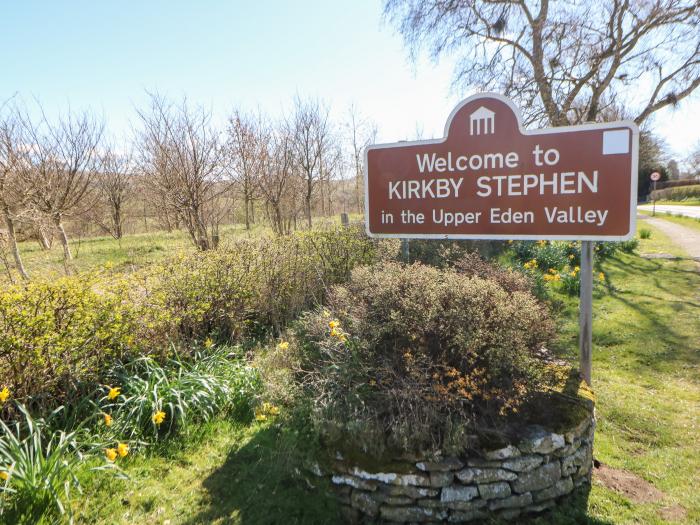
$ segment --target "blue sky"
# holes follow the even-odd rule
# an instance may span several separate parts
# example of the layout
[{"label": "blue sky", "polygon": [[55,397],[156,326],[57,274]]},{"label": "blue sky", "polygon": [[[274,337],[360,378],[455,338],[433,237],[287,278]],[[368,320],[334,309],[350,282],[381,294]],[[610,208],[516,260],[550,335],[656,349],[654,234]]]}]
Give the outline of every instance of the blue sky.
[{"label": "blue sky", "polygon": [[[135,107],[144,106],[146,89],[177,98],[186,95],[191,101],[208,106],[221,121],[232,108],[260,109],[276,116],[289,106],[295,93],[320,97],[330,104],[337,119],[345,117],[351,102],[378,125],[380,142],[414,138],[419,130],[425,138],[441,136],[446,117],[457,102],[471,93],[451,89],[452,64],[449,60],[436,65],[422,58],[418,64],[412,63],[400,38],[381,18],[382,2],[375,0],[340,2],[315,0],[243,2],[233,1],[106,1],[37,1],[5,2],[0,13],[0,49],[3,55],[0,70],[0,102],[18,92],[24,99],[38,98],[50,115],[71,107],[91,108],[104,116],[113,134],[125,135],[135,119]],[[697,97],[674,111],[666,111],[655,120],[655,127],[680,158],[700,137],[696,123],[700,121],[700,102]]]}]

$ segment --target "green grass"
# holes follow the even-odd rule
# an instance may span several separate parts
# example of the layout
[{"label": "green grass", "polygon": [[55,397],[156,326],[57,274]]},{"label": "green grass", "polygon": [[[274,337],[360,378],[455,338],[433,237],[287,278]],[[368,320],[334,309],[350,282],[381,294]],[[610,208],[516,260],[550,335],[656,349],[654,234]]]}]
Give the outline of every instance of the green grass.
[{"label": "green grass", "polygon": [[[595,481],[588,497],[581,494],[573,504],[534,520],[539,524],[661,524],[661,509],[680,504],[687,513],[681,524],[700,523],[700,440],[697,433],[700,426],[700,275],[691,261],[659,231],[641,221],[639,226],[654,230],[651,239],[641,241],[639,253],[664,252],[679,256],[676,260],[648,259],[625,253],[603,262],[607,290],[594,298],[593,379],[597,400],[596,458],[612,467],[630,470],[666,493],[663,501],[638,505]],[[78,523],[107,524],[147,523],[194,524],[338,523],[337,510],[332,501],[310,486],[311,479],[299,475],[304,456],[310,449],[308,437],[274,423],[248,426],[219,420],[200,427],[195,435],[166,442],[146,455],[130,457],[122,464],[129,480],[118,480],[106,475],[85,475],[83,496],[75,502]],[[558,294],[554,295],[561,313],[558,352],[571,361],[577,361],[577,299]]]},{"label": "green grass", "polygon": [[660,200],[656,201],[657,204],[664,205],[671,205],[694,206],[700,206],[700,198],[689,198],[682,200]]},{"label": "green grass", "polygon": [[[655,215],[659,218],[699,231],[700,231],[700,219],[689,217],[671,214],[672,213],[658,213]],[[651,215],[648,212],[647,215]]]}]

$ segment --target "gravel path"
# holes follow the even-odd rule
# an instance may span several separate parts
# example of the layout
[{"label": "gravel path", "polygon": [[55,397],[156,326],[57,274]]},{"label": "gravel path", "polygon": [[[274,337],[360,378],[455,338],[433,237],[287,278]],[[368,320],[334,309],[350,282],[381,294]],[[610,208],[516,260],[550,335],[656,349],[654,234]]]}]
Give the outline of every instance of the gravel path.
[{"label": "gravel path", "polygon": [[693,229],[655,217],[646,216],[642,221],[649,224],[658,229],[671,238],[674,243],[678,245],[686,251],[690,257],[700,261],[700,231]]}]

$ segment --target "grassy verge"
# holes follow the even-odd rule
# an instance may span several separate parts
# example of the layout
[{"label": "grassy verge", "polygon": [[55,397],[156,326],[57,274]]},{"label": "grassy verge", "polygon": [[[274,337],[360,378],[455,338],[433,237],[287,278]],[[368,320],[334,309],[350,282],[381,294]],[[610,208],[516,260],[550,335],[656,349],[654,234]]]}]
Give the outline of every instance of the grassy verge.
[{"label": "grassy verge", "polygon": [[[700,231],[700,219],[672,214],[673,213],[665,213],[657,212],[656,217],[673,222],[680,225],[685,226],[694,230]],[[640,210],[640,213],[645,214],[643,215],[651,216],[651,212],[647,210]]]},{"label": "grassy verge", "polygon": [[671,205],[694,206],[700,206],[700,199],[692,198],[678,201],[670,200],[660,200],[656,201],[657,204],[664,205]]},{"label": "grassy verge", "polygon": [[[700,277],[691,261],[681,258],[675,260],[645,259],[636,255],[621,254],[603,263],[607,290],[594,298],[594,334],[593,379],[598,401],[595,458],[612,467],[626,469],[648,481],[666,494],[661,501],[638,504],[595,481],[588,500],[536,519],[537,524],[589,523],[593,524],[664,523],[667,508],[681,509],[677,523],[700,523],[700,458],[700,392],[698,343],[700,336]],[[297,475],[309,441],[304,435],[274,423],[247,426],[219,420],[201,427],[196,434],[185,440],[177,439],[145,456],[130,457],[122,466],[131,479],[117,480],[104,476],[85,476],[85,494],[75,503],[78,523],[109,524],[134,523],[205,524],[337,523],[336,507]],[[572,361],[577,360],[577,300],[561,294],[554,294],[561,312],[559,353]],[[662,233],[643,223],[639,225],[654,230],[651,239],[641,241],[640,253],[660,251],[681,255],[680,250]]]}]

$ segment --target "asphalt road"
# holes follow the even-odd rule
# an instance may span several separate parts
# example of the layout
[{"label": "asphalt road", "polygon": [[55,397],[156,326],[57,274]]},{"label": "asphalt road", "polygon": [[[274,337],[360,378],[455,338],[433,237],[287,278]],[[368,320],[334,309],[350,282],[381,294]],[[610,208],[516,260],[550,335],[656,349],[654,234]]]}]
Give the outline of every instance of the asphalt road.
[{"label": "asphalt road", "polygon": [[[664,213],[672,213],[677,215],[681,215],[694,218],[700,218],[700,206],[665,205],[656,205],[656,211]],[[645,204],[638,206],[638,209],[649,211],[653,210],[653,206]]]}]

